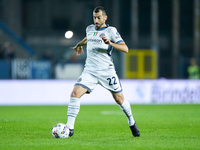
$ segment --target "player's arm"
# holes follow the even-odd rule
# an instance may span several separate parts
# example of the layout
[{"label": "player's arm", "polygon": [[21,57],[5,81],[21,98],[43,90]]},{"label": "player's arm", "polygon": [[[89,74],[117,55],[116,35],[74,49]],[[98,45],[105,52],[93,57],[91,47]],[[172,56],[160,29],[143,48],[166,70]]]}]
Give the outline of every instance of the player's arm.
[{"label": "player's arm", "polygon": [[102,35],[102,40],[103,40],[105,44],[107,44],[120,51],[127,53],[128,52],[128,48],[126,44],[124,43],[126,42],[115,43],[111,42],[107,37],[103,36]]},{"label": "player's arm", "polygon": [[86,37],[78,43],[77,42],[77,46],[83,46],[87,44],[87,37]]},{"label": "player's arm", "polygon": [[87,37],[85,37],[85,38],[76,44],[76,46],[70,48],[73,49],[76,51],[76,55],[78,56],[84,54],[83,47],[81,47],[87,44]]}]

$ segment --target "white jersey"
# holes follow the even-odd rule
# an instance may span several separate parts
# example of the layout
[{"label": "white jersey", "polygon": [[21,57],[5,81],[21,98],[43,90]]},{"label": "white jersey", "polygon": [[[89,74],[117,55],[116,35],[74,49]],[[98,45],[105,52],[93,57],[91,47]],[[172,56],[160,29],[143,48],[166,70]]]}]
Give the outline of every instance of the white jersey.
[{"label": "white jersey", "polygon": [[120,35],[115,27],[110,27],[112,26],[107,25],[107,27],[104,27],[98,30],[96,30],[95,25],[90,25],[86,28],[87,44],[87,57],[84,70],[97,71],[99,70],[110,69],[114,68],[114,65],[112,60],[111,53],[113,48],[109,45],[104,43],[104,42],[101,37],[104,36],[105,36],[113,42],[116,43],[124,42]]}]

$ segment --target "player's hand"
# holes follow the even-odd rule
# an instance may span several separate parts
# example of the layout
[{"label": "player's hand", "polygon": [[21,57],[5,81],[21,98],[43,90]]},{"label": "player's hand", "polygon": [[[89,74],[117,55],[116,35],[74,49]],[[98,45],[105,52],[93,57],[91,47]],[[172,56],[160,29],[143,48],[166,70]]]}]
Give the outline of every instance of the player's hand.
[{"label": "player's hand", "polygon": [[75,50],[76,52],[77,57],[78,56],[84,54],[83,47],[81,46],[75,45],[77,46],[71,47],[70,48]]},{"label": "player's hand", "polygon": [[111,42],[107,37],[103,36],[101,37],[105,44],[111,45],[110,44]]}]

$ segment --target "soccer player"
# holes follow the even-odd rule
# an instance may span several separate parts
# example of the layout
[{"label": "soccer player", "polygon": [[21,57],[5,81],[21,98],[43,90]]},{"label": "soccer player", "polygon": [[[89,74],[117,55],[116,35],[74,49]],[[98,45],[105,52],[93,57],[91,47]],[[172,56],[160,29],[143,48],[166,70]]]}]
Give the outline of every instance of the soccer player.
[{"label": "soccer player", "polygon": [[132,132],[133,136],[138,137],[140,136],[140,132],[138,128],[132,115],[130,104],[124,97],[122,92],[122,88],[118,77],[116,73],[115,68],[111,57],[112,47],[122,52],[128,53],[128,48],[115,27],[112,27],[106,24],[107,16],[104,7],[98,5],[93,12],[93,16],[94,24],[90,25],[86,28],[86,37],[75,46],[71,48],[75,50],[77,56],[82,55],[84,52],[82,46],[87,45],[87,56],[85,66],[83,71],[81,75],[78,79],[71,94],[70,101],[68,108],[68,118],[66,126],[69,128],[70,132],[69,136],[72,136],[74,133],[74,127],[75,119],[78,114],[80,107],[80,99],[85,93],[89,93],[93,91],[96,85],[99,84],[110,91],[114,99],[126,116],[128,120],[128,123]]},{"label": "soccer player", "polygon": [[189,79],[199,79],[200,77],[199,71],[199,67],[196,63],[196,59],[195,58],[191,58],[190,61],[190,66],[188,67]]}]

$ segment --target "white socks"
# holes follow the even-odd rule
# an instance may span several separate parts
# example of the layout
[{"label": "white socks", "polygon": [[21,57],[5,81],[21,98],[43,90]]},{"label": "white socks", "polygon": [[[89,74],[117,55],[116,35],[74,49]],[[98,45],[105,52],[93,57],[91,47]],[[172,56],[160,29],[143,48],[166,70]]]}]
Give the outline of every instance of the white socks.
[{"label": "white socks", "polygon": [[[74,125],[77,114],[78,115],[80,108],[80,98],[71,97],[70,100],[70,102],[68,106],[68,110],[67,114],[68,116],[67,125],[70,129],[74,129]],[[123,104],[118,106],[121,107],[119,108],[123,111],[126,116],[127,117],[129,126],[130,126],[134,125],[135,121],[133,118],[131,109],[130,104],[127,100],[124,100]]]},{"label": "white socks", "polygon": [[68,106],[68,113],[67,111],[68,118],[67,125],[70,129],[74,129],[74,125],[76,117],[77,116],[80,109],[80,100],[79,98],[71,97],[70,100],[70,102]]},{"label": "white socks", "polygon": [[126,116],[127,117],[129,126],[130,126],[134,125],[135,121],[133,118],[131,109],[130,104],[127,100],[124,100],[123,104],[121,105],[119,105],[121,110],[123,111]]}]

